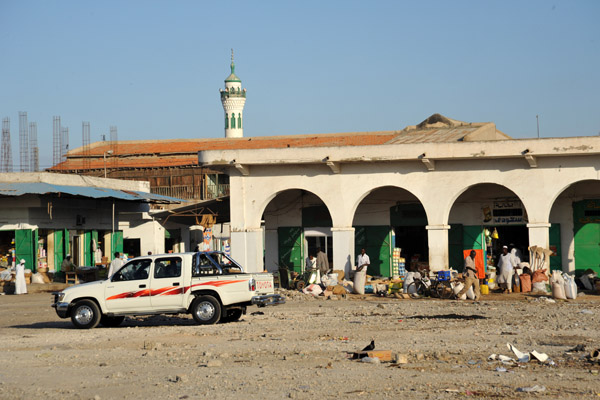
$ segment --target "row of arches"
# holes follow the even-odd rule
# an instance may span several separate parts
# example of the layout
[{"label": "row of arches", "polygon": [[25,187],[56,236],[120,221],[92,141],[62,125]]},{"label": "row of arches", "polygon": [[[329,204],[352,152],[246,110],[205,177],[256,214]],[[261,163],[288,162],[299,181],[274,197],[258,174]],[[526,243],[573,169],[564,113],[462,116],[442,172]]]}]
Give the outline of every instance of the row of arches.
[{"label": "row of arches", "polygon": [[[392,253],[391,248],[401,248],[408,267],[411,260],[428,263],[436,243],[430,243],[432,236],[431,230],[440,229],[442,235],[446,235],[446,266],[461,268],[462,252],[465,247],[478,246],[492,254],[499,246],[512,244],[526,253],[530,242],[530,230],[540,226],[549,238],[549,244],[555,247],[554,267],[569,270],[591,267],[600,269],[599,261],[594,259],[594,251],[600,255],[600,200],[600,180],[574,181],[544,199],[544,203],[498,183],[479,183],[467,185],[447,198],[423,198],[404,188],[393,186],[374,187],[357,196],[354,202],[344,208],[339,201],[331,201],[327,195],[312,190],[287,188],[266,196],[263,202],[261,217],[267,230],[277,233],[277,243],[273,240],[266,242],[266,254],[277,254],[277,260],[269,260],[272,265],[292,260],[288,255],[304,257],[319,247],[333,249],[331,230],[352,227],[355,238],[355,256],[363,245],[369,248],[376,258]],[[384,275],[391,274],[391,260],[370,273]],[[499,238],[486,243],[494,230]],[[574,253],[579,253],[580,263],[575,262]],[[281,241],[298,242],[288,246]],[[594,242],[585,250],[586,243]]]}]

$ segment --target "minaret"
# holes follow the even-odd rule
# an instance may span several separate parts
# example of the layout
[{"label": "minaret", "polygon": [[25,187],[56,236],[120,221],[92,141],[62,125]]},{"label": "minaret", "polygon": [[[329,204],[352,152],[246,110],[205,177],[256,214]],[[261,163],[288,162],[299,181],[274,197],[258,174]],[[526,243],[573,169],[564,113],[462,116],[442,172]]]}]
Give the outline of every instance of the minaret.
[{"label": "minaret", "polygon": [[225,138],[234,138],[243,137],[243,110],[246,99],[246,89],[242,89],[241,80],[234,74],[235,66],[234,61],[233,50],[232,48],[231,59],[231,73],[225,80],[225,90],[220,89],[221,100],[225,114]]}]

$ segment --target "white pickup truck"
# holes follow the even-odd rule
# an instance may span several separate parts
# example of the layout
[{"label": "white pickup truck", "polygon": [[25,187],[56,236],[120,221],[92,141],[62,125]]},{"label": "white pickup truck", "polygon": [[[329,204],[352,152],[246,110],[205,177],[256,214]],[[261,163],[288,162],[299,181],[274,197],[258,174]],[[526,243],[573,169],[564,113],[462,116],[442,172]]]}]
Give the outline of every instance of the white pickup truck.
[{"label": "white pickup truck", "polygon": [[238,320],[246,311],[246,307],[251,305],[264,306],[285,303],[285,297],[274,293],[273,275],[269,273],[245,273],[239,264],[222,252],[198,252],[144,256],[133,259],[126,263],[107,280],[91,282],[73,286],[53,294],[54,298],[52,306],[60,318],[71,318],[72,322],[77,328],[88,329],[96,327],[99,323],[105,326],[118,326],[126,316],[141,315],[190,313],[198,324],[213,324],[219,322],[228,322]]}]

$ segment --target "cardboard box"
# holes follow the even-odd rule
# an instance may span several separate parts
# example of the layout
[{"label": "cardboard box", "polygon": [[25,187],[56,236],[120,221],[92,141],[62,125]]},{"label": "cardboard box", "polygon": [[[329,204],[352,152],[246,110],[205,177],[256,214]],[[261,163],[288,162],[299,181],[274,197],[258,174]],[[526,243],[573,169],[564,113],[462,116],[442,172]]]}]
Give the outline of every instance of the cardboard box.
[{"label": "cardboard box", "polygon": [[392,352],[389,350],[371,350],[373,351],[369,351],[359,352],[353,353],[353,359],[361,359],[365,357],[369,357],[373,358],[375,357],[379,358],[381,362],[391,362],[392,360]]}]

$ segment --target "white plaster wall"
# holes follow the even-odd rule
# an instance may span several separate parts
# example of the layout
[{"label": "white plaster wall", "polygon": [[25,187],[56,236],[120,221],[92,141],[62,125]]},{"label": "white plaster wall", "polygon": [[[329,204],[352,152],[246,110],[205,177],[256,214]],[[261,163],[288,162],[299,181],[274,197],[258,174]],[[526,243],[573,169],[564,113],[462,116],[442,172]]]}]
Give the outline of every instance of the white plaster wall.
[{"label": "white plaster wall", "polygon": [[[421,161],[393,161],[381,162],[373,159],[339,164],[340,173],[335,173],[325,164],[299,164],[306,153],[302,148],[294,152],[289,152],[289,157],[276,165],[266,165],[266,155],[262,152],[255,152],[255,164],[248,158],[247,175],[243,176],[233,169],[230,180],[231,188],[232,230],[242,233],[259,227],[263,212],[275,194],[288,189],[303,189],[312,192],[320,198],[328,208],[332,217],[334,228],[347,228],[353,226],[353,220],[358,214],[357,224],[364,221],[362,212],[355,213],[362,200],[374,190],[384,186],[395,186],[405,189],[422,202],[427,214],[429,227],[441,227],[449,223],[477,224],[480,219],[480,207],[469,207],[468,203],[452,208],[456,200],[471,187],[484,183],[501,185],[521,200],[528,214],[531,244],[548,246],[548,228],[551,207],[558,196],[573,183],[584,180],[600,181],[600,157],[572,154],[568,156],[537,158],[537,167],[531,168],[524,158],[487,158],[487,153],[480,151],[470,159],[435,161],[435,171],[428,171]],[[218,153],[222,159],[250,157],[250,152],[233,151]],[[288,224],[290,216],[277,216],[277,223],[265,219],[269,229]],[[464,148],[490,148],[491,144],[470,143]],[[384,220],[382,207],[373,217],[378,223]],[[512,140],[497,151],[505,151],[510,147],[520,148]],[[433,149],[448,147],[445,154],[451,158],[454,146],[441,145]],[[570,243],[566,234],[569,230],[561,228],[564,243]],[[344,158],[342,152],[354,150],[339,149],[338,158]],[[258,241],[246,242],[244,246],[259,245]],[[565,147],[564,154],[569,154],[572,147]],[[537,142],[522,142],[532,147]],[[323,149],[313,150],[316,154]],[[495,193],[488,193],[492,199]]]},{"label": "white plaster wall", "polygon": [[146,255],[150,251],[154,254],[161,254],[165,252],[164,241],[165,234],[163,226],[152,218],[149,214],[144,212],[145,213],[133,214],[129,214],[122,216],[119,225],[119,229],[123,230],[123,235],[124,239],[130,239],[139,238],[141,255]]}]

